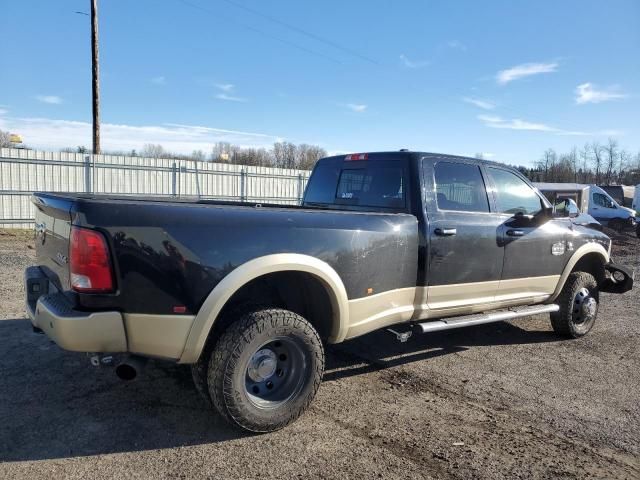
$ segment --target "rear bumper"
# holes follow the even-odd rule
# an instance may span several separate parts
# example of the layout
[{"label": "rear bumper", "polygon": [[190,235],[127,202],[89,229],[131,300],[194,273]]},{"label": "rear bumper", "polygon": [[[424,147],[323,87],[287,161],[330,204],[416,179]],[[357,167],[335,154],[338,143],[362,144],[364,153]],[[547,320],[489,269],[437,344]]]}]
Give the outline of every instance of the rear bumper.
[{"label": "rear bumper", "polygon": [[625,293],[633,288],[634,278],[634,271],[629,268],[614,264],[611,262],[605,265],[605,269],[607,276],[600,288],[601,291],[611,293]]},{"label": "rear bumper", "polygon": [[101,312],[83,312],[73,309],[66,297],[61,293],[49,293],[50,287],[48,280],[39,267],[29,267],[25,272],[25,300],[27,312],[34,327],[40,329],[50,338],[63,349],[74,351],[89,352],[127,352],[127,340],[122,313],[113,311]]}]

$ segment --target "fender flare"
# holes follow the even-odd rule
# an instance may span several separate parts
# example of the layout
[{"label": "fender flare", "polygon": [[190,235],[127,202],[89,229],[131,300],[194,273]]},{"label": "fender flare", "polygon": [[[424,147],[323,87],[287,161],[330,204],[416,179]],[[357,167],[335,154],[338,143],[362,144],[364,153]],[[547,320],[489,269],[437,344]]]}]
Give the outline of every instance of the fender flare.
[{"label": "fender flare", "polygon": [[558,282],[555,290],[551,296],[547,301],[549,303],[553,302],[560,294],[565,284],[568,277],[572,272],[576,264],[586,255],[592,253],[596,253],[600,255],[605,265],[610,261],[609,253],[600,243],[590,242],[579,247],[570,258],[563,271]]},{"label": "fender flare", "polygon": [[220,281],[207,297],[195,318],[187,338],[179,363],[195,363],[198,359],[213,325],[226,303],[238,290],[251,281],[259,277],[270,273],[286,271],[292,271],[309,273],[321,281],[331,299],[333,314],[331,333],[329,341],[333,343],[338,343],[346,337],[349,319],[349,312],[348,299],[344,285],[336,271],[324,261],[308,255],[288,253],[266,255],[253,259],[237,267]]}]

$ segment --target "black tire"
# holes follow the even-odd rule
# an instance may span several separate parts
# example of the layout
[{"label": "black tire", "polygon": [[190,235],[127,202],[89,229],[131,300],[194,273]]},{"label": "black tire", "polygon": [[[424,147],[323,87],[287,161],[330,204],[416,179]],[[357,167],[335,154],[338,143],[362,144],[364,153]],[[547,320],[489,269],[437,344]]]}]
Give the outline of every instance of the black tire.
[{"label": "black tire", "polygon": [[237,306],[217,321],[215,331],[212,332],[205,345],[197,362],[191,365],[192,380],[197,391],[209,407],[214,407],[209,393],[208,380],[208,371],[211,354],[220,335],[232,322],[249,312],[257,311],[266,308],[263,304],[255,303],[247,303]]},{"label": "black tire", "polygon": [[599,304],[599,294],[597,280],[588,272],[573,272],[569,276],[557,300],[560,310],[551,314],[551,323],[555,332],[560,335],[572,338],[578,338],[584,336],[592,329],[597,316]]},{"label": "black tire", "polygon": [[319,387],[324,370],[324,351],[320,337],[312,325],[300,315],[284,309],[264,309],[244,314],[228,326],[213,347],[208,364],[207,381],[209,394],[213,404],[220,414],[231,423],[243,429],[254,432],[268,432],[281,429],[295,420],[308,408]]},{"label": "black tire", "polygon": [[640,220],[636,225],[636,235],[639,239],[640,237]]},{"label": "black tire", "polygon": [[208,342],[207,342],[200,357],[197,362],[191,365],[191,371],[193,382],[197,391],[209,407],[213,406],[209,393],[207,377],[208,367],[208,363],[211,355],[212,345]]}]

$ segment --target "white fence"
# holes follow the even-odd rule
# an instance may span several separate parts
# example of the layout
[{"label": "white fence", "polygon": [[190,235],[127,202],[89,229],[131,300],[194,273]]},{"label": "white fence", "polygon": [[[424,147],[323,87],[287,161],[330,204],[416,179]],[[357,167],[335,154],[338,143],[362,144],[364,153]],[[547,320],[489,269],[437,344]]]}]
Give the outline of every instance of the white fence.
[{"label": "white fence", "polygon": [[301,200],[310,172],[302,170],[246,166],[184,160],[53,152],[0,148],[0,228],[28,228],[33,225],[34,213],[30,198],[33,191],[99,193],[124,195],[182,197],[243,201],[263,203],[298,204]]}]

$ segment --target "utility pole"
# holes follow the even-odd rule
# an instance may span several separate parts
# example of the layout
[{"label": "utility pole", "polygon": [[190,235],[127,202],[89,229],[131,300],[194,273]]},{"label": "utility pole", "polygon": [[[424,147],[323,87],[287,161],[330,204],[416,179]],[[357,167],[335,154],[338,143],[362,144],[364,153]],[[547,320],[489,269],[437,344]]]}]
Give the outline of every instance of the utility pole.
[{"label": "utility pole", "polygon": [[100,116],[99,93],[99,68],[98,45],[98,27],[97,0],[91,0],[91,20],[92,24],[91,29],[92,55],[92,106],[93,128],[93,154],[100,154]]}]

